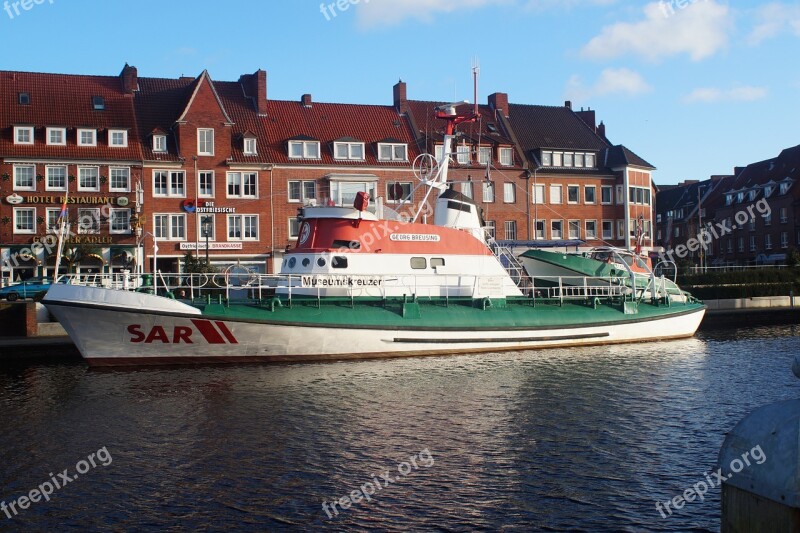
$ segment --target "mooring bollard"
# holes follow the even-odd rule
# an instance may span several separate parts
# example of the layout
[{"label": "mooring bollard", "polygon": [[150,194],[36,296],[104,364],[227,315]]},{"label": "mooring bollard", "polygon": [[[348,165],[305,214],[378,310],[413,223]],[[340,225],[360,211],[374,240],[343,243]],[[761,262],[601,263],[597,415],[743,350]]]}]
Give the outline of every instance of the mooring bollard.
[{"label": "mooring bollard", "polygon": [[[717,465],[725,479],[722,485],[722,532],[800,532],[800,399],[780,402],[758,408],[741,420],[727,436],[721,448]],[[792,370],[800,379],[800,355],[795,357]]]}]

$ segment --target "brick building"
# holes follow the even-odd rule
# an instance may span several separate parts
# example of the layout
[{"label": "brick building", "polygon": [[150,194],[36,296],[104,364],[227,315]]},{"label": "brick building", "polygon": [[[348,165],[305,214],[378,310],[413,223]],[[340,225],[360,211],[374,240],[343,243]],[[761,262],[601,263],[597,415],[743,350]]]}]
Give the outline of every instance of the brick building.
[{"label": "brick building", "polygon": [[[69,191],[70,203],[88,197],[111,204],[89,225],[81,227],[73,242],[85,246],[64,265],[74,271],[111,271],[142,266],[145,271],[179,272],[184,254],[206,255],[216,269],[237,265],[259,272],[277,272],[284,253],[297,240],[297,209],[310,204],[351,205],[357,191],[368,191],[376,210],[412,213],[426,193],[419,185],[415,163],[422,154],[441,154],[444,123],[433,118],[436,102],[408,99],[406,84],[401,81],[393,86],[391,105],[316,103],[309,93],[289,101],[268,99],[267,73],[263,69],[232,82],[213,81],[205,70],[198,76],[173,79],[139,77],[136,68],[126,65],[119,76],[105,77],[1,72],[3,116],[0,120],[0,165],[4,200],[0,205],[0,243],[6,277],[50,274],[51,252],[39,250],[23,264],[8,266],[8,259],[52,228],[64,191],[60,181],[80,177]],[[556,107],[509,104],[507,94],[497,92],[478,108],[479,121],[459,125],[451,175],[452,187],[477,201],[489,229],[500,240],[515,241],[581,239],[589,246],[602,244],[627,245],[642,230],[649,236],[652,218],[652,165],[623,146],[609,143],[602,123],[595,125],[595,111],[573,111],[570,105]]]}]

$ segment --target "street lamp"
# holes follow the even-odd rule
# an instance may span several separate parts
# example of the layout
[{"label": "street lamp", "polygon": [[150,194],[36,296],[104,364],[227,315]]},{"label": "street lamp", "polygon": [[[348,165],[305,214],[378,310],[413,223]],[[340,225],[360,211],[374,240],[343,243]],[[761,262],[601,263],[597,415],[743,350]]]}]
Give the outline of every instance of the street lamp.
[{"label": "street lamp", "polygon": [[205,238],[205,257],[206,267],[210,266],[209,259],[209,239],[212,228],[212,220],[210,216],[203,216],[201,226],[203,235]]}]

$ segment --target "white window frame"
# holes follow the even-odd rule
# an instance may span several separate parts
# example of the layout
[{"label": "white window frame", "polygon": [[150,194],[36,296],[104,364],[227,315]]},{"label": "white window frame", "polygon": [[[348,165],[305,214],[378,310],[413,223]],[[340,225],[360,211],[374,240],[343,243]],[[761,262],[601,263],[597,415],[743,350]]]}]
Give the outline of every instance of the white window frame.
[{"label": "white window frame", "polygon": [[[601,200],[600,198],[601,205],[612,205],[614,198],[614,187],[609,185],[601,185]],[[603,201],[603,191],[608,191],[609,195],[609,201]]]},{"label": "white window frame", "polygon": [[45,227],[47,233],[57,233],[59,226],[59,220],[61,209],[59,208],[46,208]]},{"label": "white window frame", "polygon": [[504,193],[503,203],[512,204],[516,203],[516,185],[512,182],[504,182],[503,187],[503,195]]},{"label": "white window frame", "polygon": [[[68,169],[66,165],[47,165],[45,168],[45,191],[65,191],[68,178]],[[52,186],[50,182],[51,171],[55,169],[63,169],[64,185],[59,187],[60,186]]]},{"label": "white window frame", "polygon": [[563,162],[563,166],[567,168],[574,168],[575,166],[574,162],[575,154],[574,152],[565,152],[563,156],[564,157]]},{"label": "white window frame", "polygon": [[772,242],[771,235],[770,233],[766,233],[765,235],[764,233],[764,246],[765,250],[771,250],[772,248]]},{"label": "white window frame", "polygon": [[[365,160],[365,144],[362,142],[334,142],[334,149],[333,151],[334,159],[339,160],[352,160],[361,161]],[[340,149],[344,149],[347,154],[340,156],[339,151]],[[354,155],[354,148],[360,149],[360,156],[356,153]]]},{"label": "white window frame", "polygon": [[[576,184],[567,184],[567,204],[575,205],[581,203],[580,201],[581,193],[580,189],[580,185]],[[577,190],[577,201],[570,200],[570,190]]]},{"label": "white window frame", "polygon": [[[568,240],[577,240],[581,239],[581,223],[580,219],[569,219],[568,222]],[[573,237],[573,228],[576,228],[577,235]]]},{"label": "white window frame", "polygon": [[492,162],[492,147],[488,146],[478,146],[478,164],[482,165],[486,165]]},{"label": "white window frame", "polygon": [[[60,127],[46,127],[46,144],[49,145],[61,146],[66,145],[66,128]],[[53,142],[52,138],[52,134],[56,132],[60,134],[61,142]]]},{"label": "white window frame", "polygon": [[460,144],[456,146],[456,162],[461,165],[469,165],[471,160],[470,156],[471,148],[469,145],[464,144]]},{"label": "white window frame", "polygon": [[[131,219],[131,209],[127,208],[109,208],[109,234],[132,234],[130,223]],[[126,217],[127,224],[125,229],[114,229],[115,217],[122,215]]]},{"label": "white window frame", "polygon": [[[404,143],[378,143],[378,157],[379,161],[408,161],[408,146]],[[389,151],[391,155],[389,158],[383,157],[383,150],[387,147],[389,147]],[[402,148],[402,157],[396,153],[396,149]]]},{"label": "white window frame", "polygon": [[152,151],[156,153],[163,153],[167,152],[167,135],[152,135]]},{"label": "white window frame", "polygon": [[[592,219],[584,220],[584,234],[586,239],[597,240],[597,220]],[[590,224],[595,228],[590,232],[589,228]]]},{"label": "white window frame", "polygon": [[[623,219],[617,219],[617,234],[616,239],[620,240],[625,238],[624,232],[625,222]],[[676,225],[675,229],[678,233],[680,231],[680,227]],[[680,237],[679,233],[676,237]]]},{"label": "white window frame", "polygon": [[532,187],[531,203],[534,204],[542,205],[546,203],[546,184],[533,184]]},{"label": "white window frame", "polygon": [[482,201],[485,203],[495,203],[495,182],[483,180],[482,185]]},{"label": "white window frame", "polygon": [[749,239],[749,243],[750,251],[756,251],[756,236],[754,235],[750,235]]},{"label": "white window frame", "polygon": [[616,205],[623,205],[624,203],[624,186],[620,184],[619,184],[615,186],[616,200]]},{"label": "white window frame", "polygon": [[[288,157],[291,159],[321,159],[320,145],[319,141],[303,140],[292,140],[288,142]],[[293,146],[299,146],[301,147],[302,155],[293,155],[292,150]],[[309,147],[312,146],[315,148],[316,155],[309,155],[310,153]]]},{"label": "white window frame", "polygon": [[513,148],[499,148],[499,163],[504,166],[513,166],[514,162],[513,153]]},{"label": "white window frame", "polygon": [[[160,236],[156,235],[154,238],[158,241],[185,241],[187,233],[186,214],[184,213],[153,213],[153,233],[156,234],[158,230],[157,218],[165,218],[164,230],[167,236]],[[175,231],[174,230],[179,228],[182,229],[183,236],[174,236]],[[176,220],[182,220],[181,224],[176,224]]]},{"label": "white window frame", "polygon": [[[215,194],[215,172],[212,170],[202,170],[198,172],[198,193],[199,197],[206,198],[214,198]],[[204,192],[203,182],[203,178],[210,176],[210,195],[208,192]]]},{"label": "white window frame", "polygon": [[[197,128],[197,154],[200,156],[213,156],[215,152],[215,130],[212,128]],[[210,139],[207,137],[210,133]]]},{"label": "white window frame", "polygon": [[[35,141],[34,140],[34,126],[14,126],[14,145],[33,145]],[[20,140],[20,134],[27,134],[27,140]]]},{"label": "white window frame", "polygon": [[299,235],[300,221],[296,216],[288,217],[287,224],[287,230],[288,240],[292,241],[296,241]]},{"label": "white window frame", "polygon": [[[226,216],[226,233],[228,241],[257,241],[259,233],[259,215],[255,214],[230,214]],[[245,236],[245,219],[255,219],[255,236]],[[239,228],[241,232],[240,236],[230,236],[231,226],[231,221],[235,219],[239,220]]]},{"label": "white window frame", "polygon": [[[413,183],[408,181],[388,181],[386,184],[386,198],[385,202],[388,204],[410,203],[411,200],[406,200],[410,195],[413,190]],[[403,191],[402,197],[396,200],[391,199],[389,192],[390,187],[394,186],[394,185],[398,184],[402,187]]]},{"label": "white window frame", "polygon": [[[558,205],[563,204],[563,185],[555,185],[551,184],[550,186],[549,195],[550,199],[550,203],[554,205]],[[554,194],[554,191],[558,191],[557,194]]]},{"label": "white window frame", "polygon": [[244,155],[257,155],[257,139],[253,137],[247,137],[243,139],[243,151]]},{"label": "white window frame", "polygon": [[[77,190],[79,191],[96,192],[100,190],[100,170],[98,166],[78,166],[77,169],[78,178],[77,176],[78,185]],[[93,187],[89,187],[82,185],[82,181],[81,177],[82,171],[89,171],[94,170],[96,173],[95,179],[97,184]]]},{"label": "white window frame", "polygon": [[[152,193],[154,197],[173,197],[182,198],[186,197],[186,171],[179,171],[160,169],[154,169],[152,175]],[[173,193],[173,175],[182,175],[183,179],[183,191],[180,193]],[[156,185],[156,174],[164,174],[165,178],[165,186],[166,192],[158,192]]]},{"label": "white window frame", "polygon": [[[77,224],[78,234],[100,234],[102,225],[101,220],[101,212],[100,208],[80,207],[77,211],[77,217],[78,219]],[[90,227],[87,228],[84,224],[87,216],[92,223]]]},{"label": "white window frame", "polygon": [[[584,204],[590,205],[594,205],[598,203],[597,196],[597,185],[584,185]],[[594,199],[590,201],[587,197],[587,193],[589,189],[593,190]]]},{"label": "white window frame", "polygon": [[788,223],[788,209],[785,207],[781,207],[779,211],[779,215],[780,223],[783,224]]},{"label": "white window frame", "polygon": [[788,236],[788,232],[784,231],[780,233],[780,240],[781,248],[784,249],[788,248],[788,243],[789,241]]},{"label": "white window frame", "polygon": [[[287,183],[287,197],[289,203],[304,203],[309,200],[315,200],[317,193],[317,184],[316,180],[289,180]],[[296,199],[292,198],[291,194],[292,192],[292,183],[296,183],[299,187],[300,197]],[[309,198],[306,194],[306,184],[311,183],[314,185],[314,191],[315,193],[313,198]]]},{"label": "white window frame", "polygon": [[546,151],[542,151],[541,154],[541,159],[542,159],[541,163],[543,167],[548,167],[553,166],[553,152],[548,150]]},{"label": "white window frame", "polygon": [[[36,169],[35,165],[29,165],[26,164],[22,165],[13,165],[13,191],[36,191]],[[18,185],[17,181],[18,175],[18,171],[23,168],[31,170],[31,182],[30,186],[22,186]]]},{"label": "white window frame", "polygon": [[[92,147],[97,146],[97,130],[84,128],[79,128],[76,135],[77,145],[80,146],[88,146]],[[91,142],[86,142],[83,137],[83,133],[90,134],[91,138]]]},{"label": "white window frame", "polygon": [[[534,240],[546,240],[546,229],[547,219],[538,219],[534,221]],[[541,224],[541,229],[539,228]]]},{"label": "white window frame", "polygon": [[487,220],[485,221],[486,227],[485,225],[485,230],[492,239],[496,238],[496,221],[494,220]]},{"label": "white window frame", "polygon": [[585,168],[596,168],[596,157],[594,153],[586,153],[584,154],[585,164]]},{"label": "white window frame", "polygon": [[[130,192],[131,176],[130,167],[110,166],[108,179],[109,189],[110,192]],[[114,187],[114,175],[115,171],[118,172],[124,172],[126,176],[125,185],[124,187]]]},{"label": "white window frame", "polygon": [[[258,197],[258,172],[249,172],[233,171],[226,173],[226,198],[248,198],[252,199]],[[230,188],[231,184],[230,179],[238,174],[239,181],[238,185],[239,189],[239,194],[231,193]],[[245,194],[246,186],[245,177],[254,177],[253,191],[252,194]]]},{"label": "white window frame", "polygon": [[[108,142],[110,147],[124,148],[128,147],[128,131],[119,129],[108,129]],[[122,135],[121,142],[117,143],[114,139],[115,135]]]},{"label": "white window frame", "polygon": [[504,221],[504,235],[506,240],[517,240],[518,235],[517,230],[517,224],[516,220],[510,220]]},{"label": "white window frame", "polygon": [[[13,234],[36,234],[37,218],[37,208],[33,207],[15,207],[13,210]],[[33,213],[30,219],[32,222],[32,229],[18,229],[18,224],[19,218],[22,213]]]},{"label": "white window frame", "polygon": [[[552,240],[563,240],[563,219],[551,219],[550,224],[551,228],[551,232],[550,232]],[[559,224],[559,228],[557,231],[554,225]]]},{"label": "white window frame", "polygon": [[[603,219],[601,222],[601,238],[604,240],[612,240],[614,237],[614,220]],[[606,223],[609,227],[606,233]]]}]

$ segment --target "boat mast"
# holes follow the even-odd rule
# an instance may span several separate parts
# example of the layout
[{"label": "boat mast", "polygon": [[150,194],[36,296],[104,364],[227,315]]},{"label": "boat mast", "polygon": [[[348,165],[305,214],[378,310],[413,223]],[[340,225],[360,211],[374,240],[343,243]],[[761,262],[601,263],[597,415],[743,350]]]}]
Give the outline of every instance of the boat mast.
[{"label": "boat mast", "polygon": [[65,191],[59,218],[58,243],[55,266],[55,271],[53,275],[53,281],[56,282],[58,278],[61,260],[62,258],[66,227],[67,227],[67,215],[68,211],[67,207],[68,199],[68,188],[69,180],[65,179]]}]

